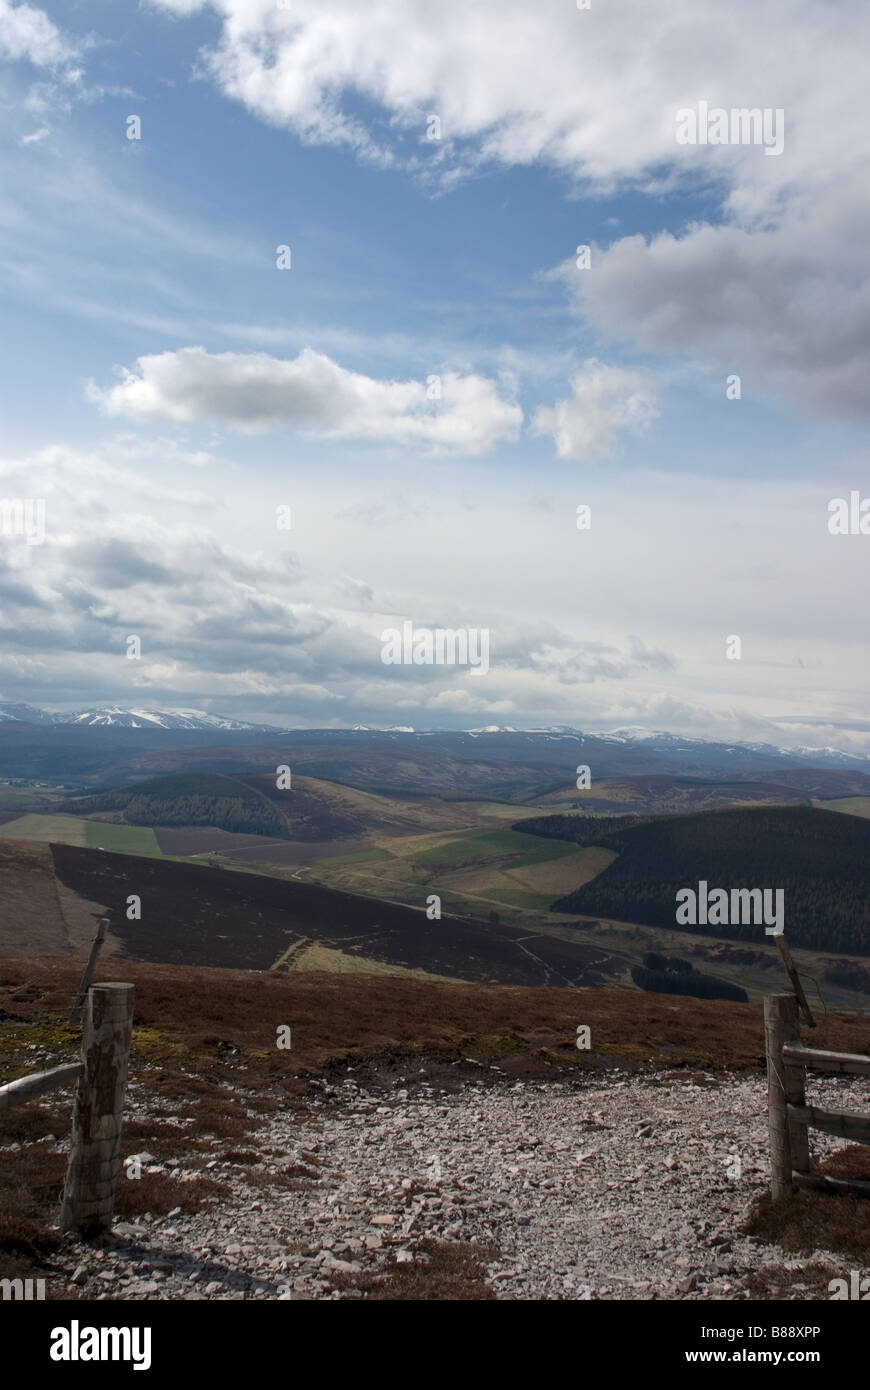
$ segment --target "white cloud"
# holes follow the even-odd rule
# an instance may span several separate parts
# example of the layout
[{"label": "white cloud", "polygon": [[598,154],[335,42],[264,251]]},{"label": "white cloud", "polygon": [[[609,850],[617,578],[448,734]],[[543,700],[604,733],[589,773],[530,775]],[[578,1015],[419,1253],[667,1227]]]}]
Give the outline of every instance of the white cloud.
[{"label": "white cloud", "polygon": [[42,126],[34,132],[21,136],[19,143],[24,146],[39,143],[51,133],[49,126]]},{"label": "white cloud", "polygon": [[[180,16],[208,8],[223,21],[219,37],[203,61],[222,91],[270,124],[284,125],[307,141],[345,144],[359,153],[442,179],[484,163],[547,164],[601,193],[633,186],[655,192],[693,186],[717,191],[725,225],[692,227],[685,236],[624,240],[600,254],[577,288],[581,305],[600,329],[657,352],[685,351],[701,362],[751,376],[755,391],[772,391],[826,413],[866,414],[870,335],[870,282],[864,250],[870,200],[870,125],[866,118],[865,55],[870,34],[870,9],[863,1],[835,0],[825,6],[806,0],[668,0],[666,6],[635,0],[580,11],[568,0],[499,0],[471,5],[462,0],[382,0],[366,6],[355,0],[295,0],[285,11],[272,0],[152,0],[152,5]],[[676,143],[676,114],[703,101],[726,108],[783,109],[784,151],[770,158],[758,144],[682,145]],[[442,140],[425,141],[426,117],[433,112],[441,119]]]},{"label": "white cloud", "polygon": [[[475,140],[483,157],[516,164],[541,160],[601,182],[644,176],[664,158],[692,169],[700,160],[728,177],[738,168],[745,183],[775,190],[811,173],[829,183],[852,164],[856,143],[867,136],[857,125],[845,141],[837,120],[844,103],[862,113],[864,96],[862,40],[868,30],[865,6],[841,0],[821,8],[810,0],[738,0],[724,8],[713,0],[673,0],[665,7],[634,0],[583,12],[563,0],[501,0],[469,6],[466,0],[443,0],[434,12],[427,0],[381,0],[365,7],[356,0],[296,0],[284,10],[273,0],[152,0],[153,7],[185,16],[208,7],[224,21],[218,43],[205,54],[206,64],[223,91],[267,121],[288,125],[310,140],[368,144],[379,138],[374,120],[369,128],[341,102],[352,94],[378,106],[396,123],[415,123],[422,142],[429,112],[440,117],[443,140],[426,142],[435,155],[453,140]],[[760,148],[678,146],[675,139],[676,111],[703,99],[714,105],[784,107],[789,158],[765,158]]]},{"label": "white cloud", "polygon": [[0,55],[16,61],[26,59],[37,66],[51,68],[62,66],[77,56],[78,50],[75,44],[61,33],[44,11],[28,4],[12,5],[9,0],[0,0]]},{"label": "white cloud", "polygon": [[209,353],[199,346],[137,358],[136,371],[125,370],[120,384],[102,390],[91,382],[87,393],[107,414],[187,423],[198,419],[221,423],[249,432],[291,427],[319,438],[340,439],[353,438],[405,445],[420,444],[436,451],[476,454],[486,451],[499,441],[516,439],[522,422],[522,409],[501,395],[495,382],[484,377],[446,372],[440,376],[440,399],[429,400],[427,381],[382,381],[343,368],[328,357],[307,347],[295,359],[280,359],[264,353]]},{"label": "white cloud", "polygon": [[626,433],[640,435],[646,432],[658,416],[658,385],[649,372],[606,365],[593,358],[587,360],[571,382],[572,393],[570,398],[558,401],[553,407],[540,407],[534,418],[532,428],[536,434],[552,434],[559,457],[583,460],[612,459],[619,451],[622,436]]}]

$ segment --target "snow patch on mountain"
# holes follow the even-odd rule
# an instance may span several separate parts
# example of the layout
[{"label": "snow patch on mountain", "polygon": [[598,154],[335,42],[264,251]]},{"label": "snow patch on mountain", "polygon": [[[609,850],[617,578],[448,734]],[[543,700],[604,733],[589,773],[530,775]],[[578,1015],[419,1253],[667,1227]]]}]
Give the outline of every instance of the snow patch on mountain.
[{"label": "snow patch on mountain", "polygon": [[226,732],[248,732],[281,733],[286,731],[274,725],[257,724],[225,716],[187,709],[155,710],[123,707],[116,705],[66,713],[48,712],[27,704],[1,703],[0,708],[0,721],[33,724],[50,724],[64,726],[115,727],[132,729],[203,730]]},{"label": "snow patch on mountain", "polygon": [[153,710],[111,706],[90,710],[83,710],[68,714],[53,715],[54,723],[106,727],[113,726],[132,729],[145,728],[158,728],[166,730],[206,730],[228,732],[283,732],[275,726],[256,724],[221,715],[215,715],[193,710],[176,709],[172,710]]}]

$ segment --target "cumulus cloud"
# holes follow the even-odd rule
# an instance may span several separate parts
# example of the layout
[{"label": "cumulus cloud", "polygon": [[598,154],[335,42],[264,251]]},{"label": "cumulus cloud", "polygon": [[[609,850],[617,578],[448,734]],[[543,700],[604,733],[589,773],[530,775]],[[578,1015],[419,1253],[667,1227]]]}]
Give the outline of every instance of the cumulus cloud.
[{"label": "cumulus cloud", "polygon": [[135,371],[125,369],[120,384],[102,390],[91,382],[87,393],[106,413],[144,420],[169,420],[180,424],[203,419],[249,432],[288,427],[322,439],[357,439],[404,445],[419,444],[436,451],[480,454],[498,442],[517,438],[522,420],[522,409],[502,395],[496,383],[486,377],[445,372],[434,382],[378,380],[343,368],[327,356],[306,347],[295,359],[280,359],[264,353],[209,353],[199,346],[137,358]]},{"label": "cumulus cloud", "polygon": [[[375,119],[364,128],[346,98],[362,97],[389,117],[394,129],[415,121],[423,139],[426,112],[438,113],[443,140],[476,140],[483,157],[510,163],[547,162],[601,181],[645,174],[663,157],[693,163],[699,152],[675,145],[675,112],[698,98],[728,105],[788,106],[792,139],[801,138],[800,164],[817,166],[832,155],[841,169],[848,158],[839,133],[800,118],[831,110],[825,83],[838,79],[838,94],[859,98],[864,88],[859,40],[865,25],[860,6],[839,0],[821,10],[809,0],[736,0],[726,8],[710,0],[673,0],[666,8],[636,0],[586,13],[560,0],[507,0],[471,6],[464,0],[443,0],[435,13],[425,0],[380,0],[376,6],[360,6],[356,0],[297,0],[283,9],[272,0],[152,0],[153,7],[185,16],[208,8],[223,20],[218,43],[204,54],[205,63],[222,90],[265,120],[286,125],[310,140],[364,144],[375,139]],[[761,151],[722,147],[709,150],[719,168],[746,165],[760,182],[783,183],[776,159],[757,158]]]},{"label": "cumulus cloud", "polygon": [[533,433],[553,435],[559,457],[581,460],[612,459],[619,451],[623,434],[641,435],[646,432],[658,416],[658,385],[649,372],[606,365],[593,358],[586,361],[571,381],[572,395],[550,407],[542,407],[536,412],[532,425]]},{"label": "cumulus cloud", "polygon": [[625,237],[594,257],[595,271],[578,273],[570,261],[561,271],[579,310],[610,339],[628,341],[641,350],[685,357],[742,377],[744,393],[769,392],[787,403],[856,419],[867,415],[870,368],[870,280],[857,226],[849,226],[853,214],[821,206],[775,230],[752,232],[731,225],[693,227],[679,237],[666,231],[648,240],[639,235]]},{"label": "cumulus cloud", "polygon": [[[751,376],[754,387],[829,413],[866,414],[870,335],[870,278],[864,253],[870,198],[870,127],[866,120],[864,56],[870,36],[870,9],[848,0],[820,6],[811,0],[670,0],[666,6],[636,0],[580,11],[567,0],[506,0],[469,6],[466,0],[443,0],[435,12],[425,0],[382,0],[370,7],[353,0],[297,0],[285,11],[272,0],[152,0],[152,6],[181,16],[208,9],[222,21],[217,43],[204,54],[204,65],[224,93],[270,124],[283,125],[307,141],[345,144],[363,155],[443,177],[488,161],[503,164],[547,163],[600,193],[631,186],[656,193],[694,185],[719,194],[719,216],[676,237],[630,238],[603,252],[577,284],[578,302],[600,330],[648,349],[689,353],[701,362]],[[758,144],[686,145],[676,143],[677,113],[704,100],[712,107],[783,110],[784,152],[769,158]],[[423,138],[430,112],[442,122],[439,142]]]}]

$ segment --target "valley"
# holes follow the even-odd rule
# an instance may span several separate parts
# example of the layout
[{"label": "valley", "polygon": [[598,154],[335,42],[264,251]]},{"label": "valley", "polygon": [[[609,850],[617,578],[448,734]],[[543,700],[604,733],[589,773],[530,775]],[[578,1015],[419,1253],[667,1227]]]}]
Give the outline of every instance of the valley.
[{"label": "valley", "polygon": [[[819,798],[773,782],[695,780],[660,774],[600,781],[596,794],[550,789],[525,803],[466,795],[376,791],[297,774],[286,791],[266,774],[185,771],[88,792],[17,786],[6,790],[12,809],[0,827],[8,859],[20,843],[24,859],[40,844],[51,845],[58,890],[100,905],[111,916],[113,937],[129,958],[263,970],[350,969],[417,971],[440,978],[577,985],[611,981],[636,992],[632,974],[650,951],[663,951],[757,1000],[781,977],[781,963],[771,940],[757,931],[676,929],[673,905],[675,888],[717,868],[730,882],[769,872],[789,891],[789,938],[816,998],[830,1008],[870,1008],[870,974],[862,971],[863,929],[851,906],[854,885],[866,868],[865,821],[849,813],[829,817],[826,810],[858,807],[861,797]],[[0,949],[18,953],[27,943],[26,923],[1,911]],[[803,870],[811,876],[814,917],[802,926]],[[127,922],[124,903],[131,893],[142,898],[142,922]],[[839,791],[844,773],[830,772]],[[806,776],[817,790],[819,770]],[[790,847],[805,844],[797,859]]]}]

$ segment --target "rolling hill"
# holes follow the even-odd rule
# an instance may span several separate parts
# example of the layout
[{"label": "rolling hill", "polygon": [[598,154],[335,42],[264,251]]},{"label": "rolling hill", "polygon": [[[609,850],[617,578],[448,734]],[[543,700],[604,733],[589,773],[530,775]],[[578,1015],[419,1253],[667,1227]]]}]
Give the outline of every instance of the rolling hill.
[{"label": "rolling hill", "polygon": [[[248,837],[255,836],[314,847],[342,841],[343,847],[362,848],[377,839],[496,824],[518,811],[514,806],[477,800],[451,802],[435,796],[387,796],[313,778],[293,775],[290,787],[278,787],[275,773],[228,775],[194,772],[143,780],[60,801],[56,809],[70,816],[118,820],[129,825],[159,827],[168,846],[173,840],[164,833],[176,827],[181,834],[178,849],[168,848],[167,853],[203,852],[217,845],[213,830]],[[202,827],[199,840],[186,833]],[[267,850],[282,858],[280,846]],[[19,833],[15,825],[10,825],[9,834]],[[21,826],[22,837],[31,830]]]},{"label": "rolling hill", "polygon": [[[459,980],[522,985],[598,984],[624,968],[607,951],[518,928],[449,915],[430,922],[425,911],[307,884],[154,859],[138,858],[55,844],[52,848],[56,878],[76,895],[105,904],[113,932],[130,958],[157,963],[267,970],[293,964],[290,953],[301,944],[315,943],[348,957]],[[141,901],[141,921],[126,919],[127,898],[134,893]]]},{"label": "rolling hill", "polygon": [[[785,929],[794,946],[870,955],[870,826],[866,819],[795,806],[717,811],[702,815],[643,818],[630,816],[604,821],[589,817],[565,816],[523,820],[522,832],[612,849],[618,856],[600,875],[552,903],[552,911],[598,915],[674,929],[676,893],[706,880],[710,887],[783,889],[785,897]],[[765,940],[763,927],[756,924],[733,923],[705,926],[707,935],[758,942]]]},{"label": "rolling hill", "polygon": [[211,773],[173,775],[141,782],[129,787],[107,790],[67,801],[63,807],[75,816],[104,812],[120,813],[127,824],[143,826],[211,826],[231,832],[259,834],[281,839],[290,837],[285,817],[262,793],[237,780]]}]

